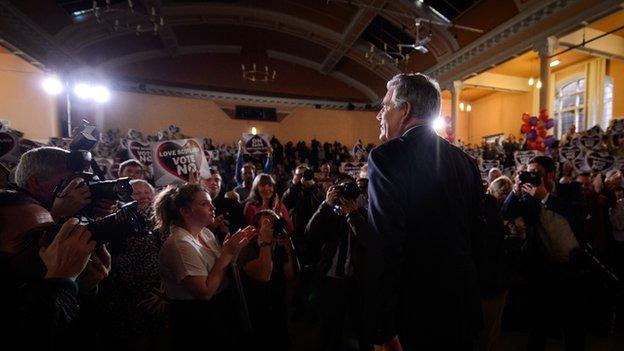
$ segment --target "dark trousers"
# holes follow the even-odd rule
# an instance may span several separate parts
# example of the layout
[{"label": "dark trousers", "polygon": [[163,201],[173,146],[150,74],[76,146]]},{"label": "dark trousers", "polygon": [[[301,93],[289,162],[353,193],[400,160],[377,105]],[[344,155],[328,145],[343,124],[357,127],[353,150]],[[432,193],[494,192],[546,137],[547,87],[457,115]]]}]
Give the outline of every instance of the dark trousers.
[{"label": "dark trousers", "polygon": [[547,339],[552,332],[562,332],[566,351],[580,351],[585,350],[585,313],[584,309],[587,304],[579,278],[562,272],[551,274],[545,274],[530,282],[531,317],[530,322],[530,336],[528,348],[531,351],[541,351],[545,350]]},{"label": "dark trousers", "polygon": [[321,313],[322,325],[323,351],[330,351],[345,350],[344,344],[347,338],[347,330],[351,329],[358,340],[359,350],[372,350],[372,344],[366,341],[372,335],[364,335],[363,330],[363,321],[361,316],[360,295],[358,294],[356,282],[352,279],[341,279],[326,277],[321,280],[319,291],[319,301]]}]

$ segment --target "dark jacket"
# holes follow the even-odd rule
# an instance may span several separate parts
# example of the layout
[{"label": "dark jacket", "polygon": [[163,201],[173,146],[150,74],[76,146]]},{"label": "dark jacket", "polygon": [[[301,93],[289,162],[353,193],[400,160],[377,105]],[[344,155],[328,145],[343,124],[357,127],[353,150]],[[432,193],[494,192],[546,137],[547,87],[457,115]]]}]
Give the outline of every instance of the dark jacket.
[{"label": "dark jacket", "polygon": [[325,194],[321,190],[317,184],[305,188],[300,184],[295,184],[288,188],[282,197],[282,201],[288,210],[294,225],[294,235],[302,235],[307,227],[308,222],[325,198]]},{"label": "dark jacket", "polygon": [[496,198],[488,194],[484,194],[484,218],[483,239],[483,255],[478,263],[479,283],[482,298],[492,298],[510,287],[511,283],[511,274],[509,264],[509,256],[505,246],[505,228]]},{"label": "dark jacket", "polygon": [[436,135],[430,127],[423,125],[411,129],[401,137],[389,141],[372,150],[369,156],[369,221],[374,231],[384,243],[383,249],[384,269],[381,281],[382,291],[380,302],[384,306],[380,320],[395,321],[397,326],[387,325],[382,337],[386,338],[397,332],[405,349],[458,349],[470,343],[482,320],[476,269],[473,256],[473,244],[480,235],[482,224],[482,182],[476,163],[461,150]]}]

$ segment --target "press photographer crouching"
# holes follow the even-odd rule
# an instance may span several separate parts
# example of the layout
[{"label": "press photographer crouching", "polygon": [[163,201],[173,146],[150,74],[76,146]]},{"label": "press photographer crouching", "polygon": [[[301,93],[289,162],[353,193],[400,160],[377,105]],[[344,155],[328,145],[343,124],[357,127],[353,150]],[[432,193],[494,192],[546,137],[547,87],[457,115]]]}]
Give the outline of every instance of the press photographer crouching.
[{"label": "press photographer crouching", "polygon": [[107,275],[110,268],[110,256],[104,246],[96,246],[96,242],[92,240],[92,233],[75,218],[70,219],[60,226],[56,226],[50,213],[32,198],[21,192],[9,190],[0,190],[0,270],[4,286],[0,291],[0,301],[2,313],[1,334],[6,345],[19,345],[28,349],[58,349],[90,344],[95,340],[87,340],[78,327],[84,319],[84,306],[92,296],[93,288]]},{"label": "press photographer crouching", "polygon": [[[346,330],[353,329],[359,344],[359,350],[372,350],[373,345],[375,314],[373,302],[377,291],[373,283],[381,263],[377,262],[374,250],[382,246],[373,235],[367,221],[366,209],[359,206],[357,202],[360,192],[353,178],[343,173],[337,178],[335,184],[329,188],[325,199],[311,219],[307,227],[305,235],[308,246],[321,248],[320,258],[317,265],[315,290],[318,292],[322,323],[322,350],[342,350],[347,339]],[[353,324],[348,329],[345,323],[348,319]]]},{"label": "press photographer crouching", "polygon": [[289,236],[285,230],[285,221],[278,216],[274,211],[265,209],[255,213],[253,220],[253,225],[259,233],[257,239],[242,249],[237,262],[242,269],[241,275],[251,322],[254,347],[263,350],[288,350],[291,343],[287,326],[286,296],[287,282],[294,280],[298,269],[298,265],[293,246]]}]

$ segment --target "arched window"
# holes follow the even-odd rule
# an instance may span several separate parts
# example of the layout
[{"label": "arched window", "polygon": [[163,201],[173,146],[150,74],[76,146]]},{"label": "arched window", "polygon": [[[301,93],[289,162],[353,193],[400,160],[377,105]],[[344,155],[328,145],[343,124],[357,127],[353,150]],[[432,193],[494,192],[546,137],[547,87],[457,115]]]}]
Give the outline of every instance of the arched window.
[{"label": "arched window", "polygon": [[571,125],[575,125],[577,132],[586,130],[585,86],[585,78],[577,78],[566,82],[558,86],[556,91],[554,107],[554,117],[557,122],[556,135],[559,138],[568,131]]}]

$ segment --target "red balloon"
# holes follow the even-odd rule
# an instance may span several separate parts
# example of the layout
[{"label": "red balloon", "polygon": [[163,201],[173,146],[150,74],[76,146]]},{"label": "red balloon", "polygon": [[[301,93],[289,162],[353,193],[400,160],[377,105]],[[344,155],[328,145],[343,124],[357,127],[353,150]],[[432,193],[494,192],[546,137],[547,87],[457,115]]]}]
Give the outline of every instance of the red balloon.
[{"label": "red balloon", "polygon": [[550,117],[546,114],[540,114],[539,117],[540,120],[544,122],[546,122],[549,118]]},{"label": "red balloon", "polygon": [[530,118],[530,115],[529,114],[525,112],[525,113],[522,114],[522,121],[524,122],[528,122]]},{"label": "red balloon", "polygon": [[529,125],[525,124],[524,123],[521,127],[521,133],[525,134],[529,132],[531,129],[531,127]]},{"label": "red balloon", "polygon": [[548,133],[546,129],[542,128],[538,128],[538,135],[543,138],[545,138],[546,137]]}]

